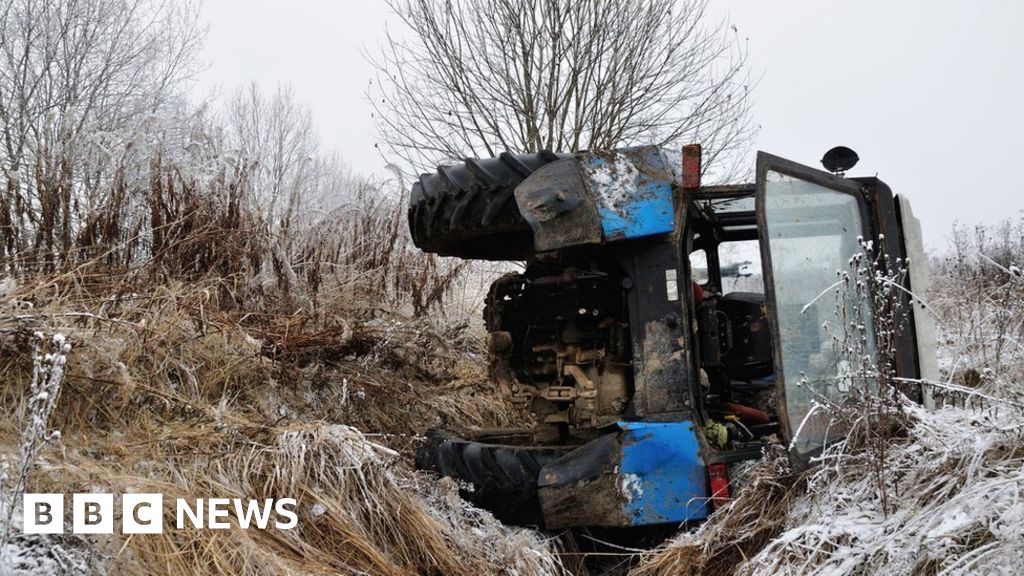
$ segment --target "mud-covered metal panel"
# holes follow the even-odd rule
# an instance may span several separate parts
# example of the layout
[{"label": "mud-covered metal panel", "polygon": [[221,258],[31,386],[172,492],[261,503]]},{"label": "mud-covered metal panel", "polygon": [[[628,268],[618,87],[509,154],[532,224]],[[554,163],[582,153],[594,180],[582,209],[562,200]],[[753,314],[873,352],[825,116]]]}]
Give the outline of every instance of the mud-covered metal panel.
[{"label": "mud-covered metal panel", "polygon": [[518,209],[533,231],[535,251],[542,252],[572,246],[639,238],[671,232],[674,226],[672,187],[682,185],[682,165],[680,152],[645,146],[608,152],[583,152],[540,168],[517,186],[514,195]]},{"label": "mud-covered metal panel", "polygon": [[545,465],[541,470],[538,479],[538,496],[544,524],[549,529],[586,526],[629,526],[624,506],[625,499],[619,488],[619,476],[617,472],[622,454],[621,438],[619,432],[610,432]]},{"label": "mud-covered metal panel", "polygon": [[691,421],[676,422],[619,422],[617,431],[602,436],[544,466],[538,480],[538,494],[545,525],[549,530],[574,526],[598,526],[621,527],[676,523],[707,518],[707,484],[704,464],[700,456],[696,428]]},{"label": "mud-covered metal panel", "polygon": [[588,190],[580,169],[580,162],[575,158],[567,158],[542,167],[517,186],[514,195],[520,212],[534,232],[534,247],[537,252],[549,251],[564,247],[590,243],[600,243],[602,239],[602,229],[593,194]]},{"label": "mud-covered metal panel", "polygon": [[680,300],[689,296],[688,283],[679,279],[687,276],[678,264],[674,235],[664,235],[645,241],[621,243],[616,255],[629,276],[629,286],[626,291],[633,351],[634,395],[629,407],[629,416],[665,421],[677,421],[685,418],[689,410],[690,388],[690,356],[688,336],[689,322],[688,307]]},{"label": "mud-covered metal panel", "polygon": [[671,160],[672,156],[653,146],[646,146],[605,153],[581,154],[580,160],[583,177],[590,192],[594,197],[605,241],[644,237],[672,231],[674,219],[672,199],[672,184],[680,178],[679,172]]}]

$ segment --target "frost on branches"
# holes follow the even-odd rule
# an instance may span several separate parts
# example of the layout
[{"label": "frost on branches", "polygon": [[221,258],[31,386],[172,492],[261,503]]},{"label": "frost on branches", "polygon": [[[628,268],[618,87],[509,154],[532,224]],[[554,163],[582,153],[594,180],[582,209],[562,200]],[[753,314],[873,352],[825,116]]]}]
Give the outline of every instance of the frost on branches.
[{"label": "frost on branches", "polygon": [[33,367],[26,412],[19,445],[20,464],[13,470],[13,479],[8,471],[11,467],[5,465],[0,471],[0,495],[3,499],[0,507],[6,514],[0,546],[1,550],[9,539],[15,513],[25,489],[28,476],[41,450],[60,436],[59,430],[48,430],[48,421],[57,401],[63,380],[68,355],[71,350],[71,344],[64,335],[58,333],[47,339],[42,332],[36,332],[34,336]]}]

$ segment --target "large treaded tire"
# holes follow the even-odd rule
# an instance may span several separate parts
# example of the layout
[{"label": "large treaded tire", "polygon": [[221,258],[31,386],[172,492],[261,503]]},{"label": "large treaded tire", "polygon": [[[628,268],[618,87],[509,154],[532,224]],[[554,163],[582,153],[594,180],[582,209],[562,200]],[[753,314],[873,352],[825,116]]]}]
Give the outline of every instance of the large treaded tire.
[{"label": "large treaded tire", "polygon": [[411,189],[408,212],[409,227],[415,245],[424,251],[470,259],[503,260],[518,260],[527,258],[533,251],[532,232],[519,211],[513,195],[516,186],[540,167],[565,157],[545,150],[535,154],[513,155],[507,152],[490,159],[467,159],[460,165],[438,167],[436,174],[422,174]]},{"label": "large treaded tire", "polygon": [[537,482],[542,467],[573,448],[565,447],[516,446],[473,442],[457,438],[441,431],[430,431],[424,444],[415,452],[416,469],[432,471],[440,475],[458,479],[472,485],[473,490],[462,490],[462,497],[491,512],[498,519],[508,524],[544,526],[537,494]]}]

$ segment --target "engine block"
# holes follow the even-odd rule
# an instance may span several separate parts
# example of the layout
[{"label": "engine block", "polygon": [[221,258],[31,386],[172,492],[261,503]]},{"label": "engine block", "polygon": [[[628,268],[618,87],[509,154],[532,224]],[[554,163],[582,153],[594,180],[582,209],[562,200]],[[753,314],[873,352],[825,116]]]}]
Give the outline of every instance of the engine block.
[{"label": "engine block", "polygon": [[524,274],[511,274],[498,279],[491,287],[485,312],[491,357],[492,377],[514,400],[529,403],[538,425],[535,434],[552,437],[565,436],[571,429],[576,436],[614,422],[622,416],[633,390],[629,328],[620,275],[612,272],[545,265],[529,267]]}]

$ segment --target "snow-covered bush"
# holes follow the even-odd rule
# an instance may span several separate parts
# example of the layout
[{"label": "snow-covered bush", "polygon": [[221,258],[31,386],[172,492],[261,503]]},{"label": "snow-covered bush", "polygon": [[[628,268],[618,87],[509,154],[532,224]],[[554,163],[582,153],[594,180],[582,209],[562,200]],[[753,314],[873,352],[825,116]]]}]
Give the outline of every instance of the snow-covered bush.
[{"label": "snow-covered bush", "polygon": [[938,324],[940,363],[947,367],[947,379],[998,396],[1009,396],[1024,400],[1024,279],[1020,270],[1024,267],[1024,218],[970,229],[958,226],[953,228],[950,249],[931,260],[933,284],[929,300],[940,316]]},{"label": "snow-covered bush", "polygon": [[25,490],[29,474],[34,466],[41,451],[49,444],[60,437],[60,432],[49,428],[49,420],[57,401],[65,375],[67,356],[71,350],[71,344],[64,335],[59,333],[47,339],[42,332],[35,332],[34,338],[32,375],[26,409],[24,414],[19,445],[20,462],[13,470],[13,477],[6,470],[0,470],[0,512],[5,516],[0,539],[0,550],[7,542],[13,528],[13,520]]}]

